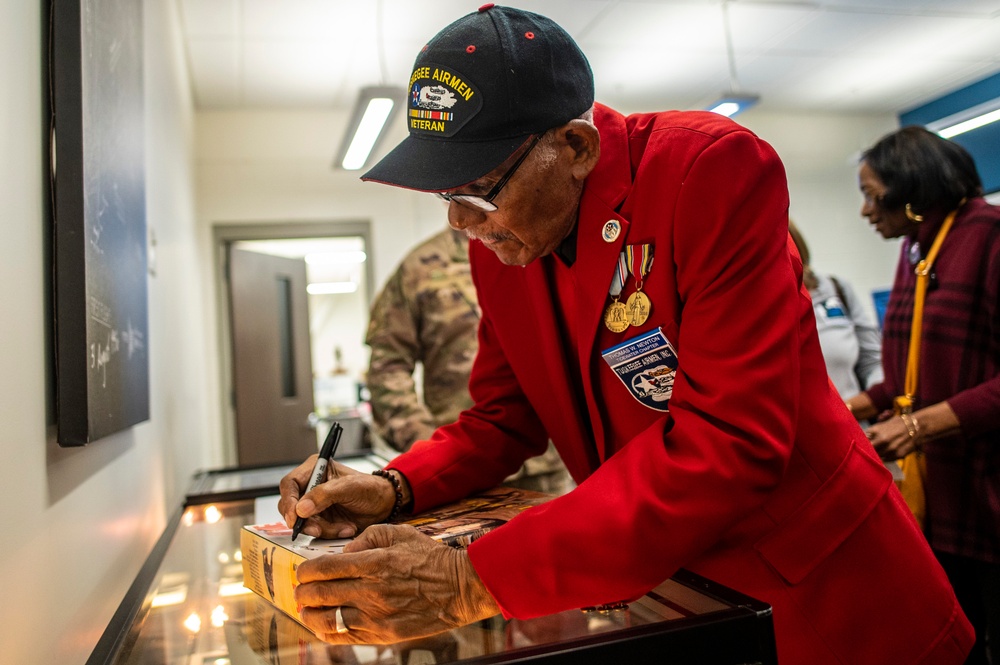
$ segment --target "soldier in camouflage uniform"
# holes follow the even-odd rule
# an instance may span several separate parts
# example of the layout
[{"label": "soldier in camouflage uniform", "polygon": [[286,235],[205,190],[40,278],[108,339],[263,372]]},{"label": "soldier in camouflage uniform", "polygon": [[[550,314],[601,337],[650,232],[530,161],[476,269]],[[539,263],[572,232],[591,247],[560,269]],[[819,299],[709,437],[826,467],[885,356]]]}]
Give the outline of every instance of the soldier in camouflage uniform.
[{"label": "soldier in camouflage uniform", "polygon": [[[438,426],[454,422],[460,412],[473,404],[468,392],[468,380],[478,347],[477,330],[481,314],[470,272],[467,236],[449,228],[419,245],[406,256],[378,296],[372,308],[366,341],[372,350],[367,379],[376,431],[395,449],[406,451],[416,440],[427,439]],[[418,396],[413,373],[418,361],[423,365],[422,403]]]},{"label": "soldier in camouflage uniform", "polygon": [[[478,347],[477,330],[481,315],[468,261],[468,236],[449,228],[419,245],[406,256],[378,296],[372,308],[366,341],[372,350],[367,380],[376,432],[393,448],[405,452],[416,441],[428,438],[437,427],[456,421],[460,412],[473,404],[468,389],[468,380]],[[519,472],[508,479],[508,483],[526,488],[558,493],[570,489],[572,482],[552,444],[545,454],[528,460]],[[413,374],[418,361],[423,365],[422,402],[418,396]]]}]

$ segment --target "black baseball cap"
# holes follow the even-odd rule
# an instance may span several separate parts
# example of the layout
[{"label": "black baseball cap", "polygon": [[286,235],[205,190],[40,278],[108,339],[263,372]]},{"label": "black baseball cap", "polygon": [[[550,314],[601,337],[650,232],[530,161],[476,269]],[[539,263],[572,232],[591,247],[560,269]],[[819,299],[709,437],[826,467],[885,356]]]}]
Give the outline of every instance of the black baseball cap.
[{"label": "black baseball cap", "polygon": [[501,164],[530,137],[579,117],[594,104],[593,74],[585,56],[569,34],[549,18],[527,11],[487,3],[443,29],[418,53],[410,79],[406,115],[409,136],[362,176],[362,180],[384,183],[415,190],[433,192],[454,189],[479,179]]}]

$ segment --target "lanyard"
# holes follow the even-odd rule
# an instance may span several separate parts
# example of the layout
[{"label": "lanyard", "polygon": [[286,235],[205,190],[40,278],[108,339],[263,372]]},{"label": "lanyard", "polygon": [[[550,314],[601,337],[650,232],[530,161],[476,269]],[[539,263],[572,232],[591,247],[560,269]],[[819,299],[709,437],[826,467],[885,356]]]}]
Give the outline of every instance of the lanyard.
[{"label": "lanyard", "polygon": [[903,413],[908,413],[912,411],[918,382],[918,368],[921,338],[921,332],[923,308],[930,272],[941,246],[951,227],[960,208],[956,208],[947,216],[938,232],[926,258],[920,261],[915,268],[916,282],[913,313],[904,385],[904,395],[896,398],[896,408]]}]

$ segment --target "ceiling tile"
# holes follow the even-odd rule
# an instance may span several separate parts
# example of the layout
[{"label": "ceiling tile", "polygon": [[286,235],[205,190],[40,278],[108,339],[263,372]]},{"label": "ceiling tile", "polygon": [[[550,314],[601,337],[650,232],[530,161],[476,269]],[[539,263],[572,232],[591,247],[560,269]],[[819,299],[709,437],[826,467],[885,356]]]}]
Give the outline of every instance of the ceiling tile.
[{"label": "ceiling tile", "polygon": [[[595,72],[598,98],[624,108],[701,107],[732,86],[762,95],[761,108],[788,110],[840,109],[861,112],[893,112],[1000,71],[1000,8],[996,0],[732,0],[728,3],[736,79],[731,79],[721,0],[523,0],[518,6],[551,17],[579,40]],[[372,0],[350,3],[339,0],[179,0],[194,93],[199,108],[350,108],[360,86],[405,84],[419,49],[437,31],[478,6],[465,0]]]},{"label": "ceiling tile", "polygon": [[376,2],[368,1],[350,2],[326,0],[241,0],[242,10],[242,27],[247,38],[321,39],[352,43],[363,34],[369,34],[374,31]]}]

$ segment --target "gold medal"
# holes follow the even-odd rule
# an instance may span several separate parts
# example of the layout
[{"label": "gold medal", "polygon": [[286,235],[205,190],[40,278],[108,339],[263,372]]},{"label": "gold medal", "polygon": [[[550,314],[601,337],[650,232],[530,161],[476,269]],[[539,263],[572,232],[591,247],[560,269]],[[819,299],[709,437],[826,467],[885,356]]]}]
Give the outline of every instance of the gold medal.
[{"label": "gold medal", "polygon": [[607,307],[604,313],[604,324],[612,333],[621,333],[629,327],[626,305],[619,300],[627,272],[625,252],[621,252],[619,257],[609,290],[609,294],[612,298],[612,302]]},{"label": "gold medal", "polygon": [[614,333],[620,333],[624,331],[628,328],[629,324],[626,305],[617,299],[609,304],[604,313],[604,323],[609,330]]},{"label": "gold medal", "polygon": [[651,312],[651,301],[642,291],[643,281],[650,271],[653,263],[653,244],[640,244],[638,245],[628,245],[625,252],[628,270],[636,279],[636,291],[628,297],[626,305],[628,322],[633,326],[640,326],[646,322]]},{"label": "gold medal", "polygon": [[641,291],[637,291],[629,296],[626,305],[628,324],[634,326],[640,326],[646,322],[649,317],[651,310],[651,303],[648,297]]}]

